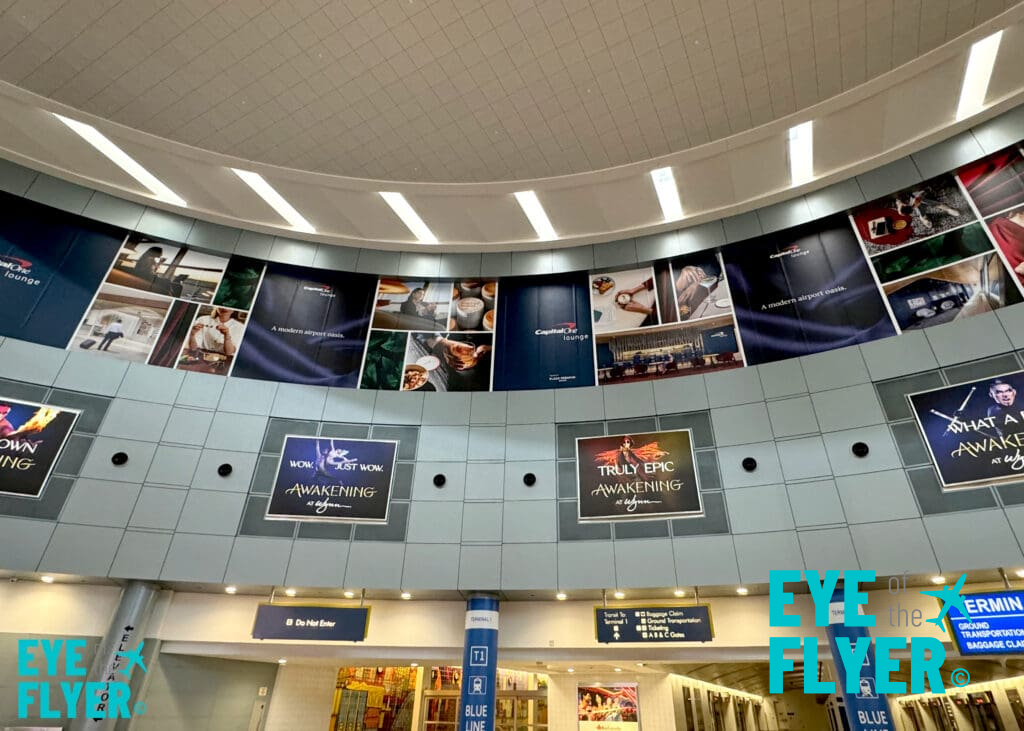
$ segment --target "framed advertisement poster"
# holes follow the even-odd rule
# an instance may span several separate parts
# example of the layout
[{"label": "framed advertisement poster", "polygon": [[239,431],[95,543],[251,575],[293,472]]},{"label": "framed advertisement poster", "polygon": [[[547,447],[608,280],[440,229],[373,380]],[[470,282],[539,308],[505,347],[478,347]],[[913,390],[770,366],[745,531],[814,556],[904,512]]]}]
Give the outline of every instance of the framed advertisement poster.
[{"label": "framed advertisement poster", "polygon": [[703,515],[703,507],[695,461],[691,429],[613,436],[581,437],[576,440],[578,503],[578,521],[583,522],[611,522],[625,520],[648,520]]},{"label": "framed advertisement poster", "polygon": [[578,703],[578,723],[580,731],[638,731],[638,699],[637,684],[623,684],[606,684],[591,686],[579,685],[577,689]]},{"label": "framed advertisement poster", "polygon": [[1024,402],[1016,400],[1024,386],[1024,371],[1017,372],[912,394],[907,396],[943,488],[952,489],[983,486],[1024,480]]},{"label": "framed advertisement poster", "polygon": [[31,498],[39,498],[50,475],[79,417],[80,411],[0,397],[0,494]]},{"label": "framed advertisement poster", "polygon": [[266,515],[267,519],[381,524],[387,523],[398,442],[390,440],[343,439],[287,435],[285,440]]}]

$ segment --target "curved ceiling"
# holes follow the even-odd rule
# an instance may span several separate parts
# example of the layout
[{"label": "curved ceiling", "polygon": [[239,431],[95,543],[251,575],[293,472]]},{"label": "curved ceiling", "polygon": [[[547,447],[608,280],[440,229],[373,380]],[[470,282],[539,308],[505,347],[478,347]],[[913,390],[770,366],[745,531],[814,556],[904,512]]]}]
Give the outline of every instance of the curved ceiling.
[{"label": "curved ceiling", "polygon": [[353,177],[420,182],[480,182],[552,177],[614,167],[692,148],[784,117],[867,82],[967,32],[1016,4],[1011,0],[555,0],[491,0],[485,4],[453,0],[107,0],[0,0],[0,79],[74,108],[155,135],[218,153],[277,166]]}]

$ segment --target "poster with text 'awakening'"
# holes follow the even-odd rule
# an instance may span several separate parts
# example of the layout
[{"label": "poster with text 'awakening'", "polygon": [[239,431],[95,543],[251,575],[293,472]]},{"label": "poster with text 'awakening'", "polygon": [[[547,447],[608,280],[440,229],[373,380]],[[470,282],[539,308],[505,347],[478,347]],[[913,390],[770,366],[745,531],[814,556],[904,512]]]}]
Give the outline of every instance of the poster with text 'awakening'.
[{"label": "poster with text 'awakening'", "polygon": [[691,430],[681,430],[610,436],[578,438],[576,444],[578,480],[578,505],[580,522],[594,521],[605,522],[625,520],[662,519],[669,516],[695,516],[703,514],[694,456]]},{"label": "poster with text 'awakening'", "polygon": [[279,465],[267,511],[267,519],[364,523],[387,523],[388,513],[398,442],[382,440],[336,439],[324,437],[286,436]]},{"label": "poster with text 'awakening'", "polygon": [[19,497],[38,498],[58,459],[79,415],[78,411],[0,397],[0,493]]},{"label": "poster with text 'awakening'", "polygon": [[947,488],[971,487],[1024,480],[1024,396],[1018,401],[1024,386],[1024,371],[909,395],[907,395],[942,485]]},{"label": "poster with text 'awakening'", "polygon": [[250,316],[245,338],[235,358],[232,376],[294,383],[353,388],[357,386],[378,279],[369,275],[338,272],[278,264],[269,264]]}]

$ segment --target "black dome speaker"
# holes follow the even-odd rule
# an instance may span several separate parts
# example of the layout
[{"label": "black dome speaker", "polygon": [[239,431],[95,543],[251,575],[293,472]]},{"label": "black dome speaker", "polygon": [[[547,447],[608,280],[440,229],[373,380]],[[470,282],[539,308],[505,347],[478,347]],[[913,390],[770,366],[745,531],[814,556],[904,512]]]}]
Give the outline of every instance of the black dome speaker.
[{"label": "black dome speaker", "polygon": [[116,466],[122,466],[127,463],[129,459],[128,455],[124,452],[118,452],[111,456],[111,462]]},{"label": "black dome speaker", "polygon": [[523,482],[526,486],[531,487],[536,484],[537,479],[535,473],[526,473],[523,477]]},{"label": "black dome speaker", "polygon": [[852,445],[851,451],[854,455],[860,458],[866,457],[869,453],[869,447],[866,443],[862,442],[857,442]]},{"label": "black dome speaker", "polygon": [[750,457],[745,457],[742,461],[741,465],[745,471],[750,472],[756,470],[757,466],[757,462],[754,458]]},{"label": "black dome speaker", "polygon": [[226,477],[232,474],[233,470],[233,466],[229,463],[225,463],[220,465],[217,469],[217,473],[222,477]]},{"label": "black dome speaker", "polygon": [[446,478],[444,474],[436,474],[433,478],[433,483],[435,487],[439,488],[443,487],[446,483]]}]

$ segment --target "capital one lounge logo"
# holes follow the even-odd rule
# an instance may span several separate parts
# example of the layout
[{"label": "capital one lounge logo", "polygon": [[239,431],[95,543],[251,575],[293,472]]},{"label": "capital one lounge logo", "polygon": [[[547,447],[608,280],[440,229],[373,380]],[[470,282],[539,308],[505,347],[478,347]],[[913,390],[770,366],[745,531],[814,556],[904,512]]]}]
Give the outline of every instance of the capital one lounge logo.
[{"label": "capital one lounge logo", "polygon": [[589,334],[579,334],[576,322],[562,322],[553,325],[547,328],[539,328],[535,330],[535,335],[543,337],[548,336],[562,336],[562,339],[568,341],[584,341],[589,338]]},{"label": "capital one lounge logo", "polygon": [[0,270],[5,278],[23,283],[30,286],[37,286],[41,283],[39,279],[32,277],[31,269],[33,265],[32,261],[16,257],[0,255]]},{"label": "capital one lounge logo", "polygon": [[[131,690],[128,682],[117,679],[121,675],[130,676],[133,667],[138,665],[144,673],[148,671],[142,657],[144,640],[133,650],[121,649],[116,652],[114,661],[108,666],[99,682],[86,682],[87,669],[83,657],[87,644],[86,640],[74,639],[22,639],[18,640],[17,664],[18,676],[17,694],[19,719],[36,718],[50,720],[77,719],[80,708],[84,706],[84,717],[97,721],[109,718],[127,718],[144,714],[147,706],[142,701],[131,703]],[[135,628],[127,625],[122,635],[121,648],[126,648],[127,639]],[[122,668],[122,658],[127,660]]]}]

